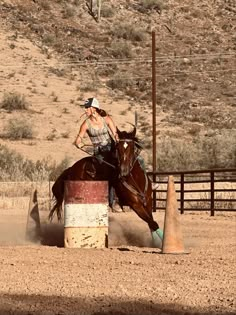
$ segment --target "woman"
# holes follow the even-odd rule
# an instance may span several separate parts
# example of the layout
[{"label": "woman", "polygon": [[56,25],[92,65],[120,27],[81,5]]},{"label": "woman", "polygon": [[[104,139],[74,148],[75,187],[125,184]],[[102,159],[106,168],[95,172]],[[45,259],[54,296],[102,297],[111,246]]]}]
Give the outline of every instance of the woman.
[{"label": "woman", "polygon": [[88,98],[84,105],[87,117],[84,121],[81,126],[78,134],[74,143],[76,147],[81,147],[83,137],[87,133],[94,147],[94,154],[96,155],[100,153],[110,151],[111,147],[112,139],[111,137],[113,137],[115,141],[119,141],[119,139],[116,126],[112,119],[104,110],[100,109],[99,103],[96,98]]},{"label": "woman", "polygon": [[[88,98],[84,104],[85,110],[87,117],[82,123],[78,134],[74,142],[74,144],[77,148],[81,148],[83,145],[83,138],[85,135],[87,133],[93,145],[94,150],[94,154],[99,160],[104,157],[105,154],[111,150],[112,138],[116,141],[119,141],[116,125],[112,119],[104,110],[100,109],[99,103],[96,98]],[[112,187],[110,187],[109,196],[109,204],[113,211],[120,212],[122,211],[120,207],[114,201],[114,192]]]}]

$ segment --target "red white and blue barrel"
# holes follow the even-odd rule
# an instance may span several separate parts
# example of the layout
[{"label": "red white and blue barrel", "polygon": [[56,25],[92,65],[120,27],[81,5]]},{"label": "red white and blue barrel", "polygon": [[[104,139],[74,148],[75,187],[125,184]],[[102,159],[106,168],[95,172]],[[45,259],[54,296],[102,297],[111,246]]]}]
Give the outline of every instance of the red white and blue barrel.
[{"label": "red white and blue barrel", "polygon": [[81,248],[103,248],[108,246],[108,182],[104,181],[65,181],[64,218],[64,247]]}]

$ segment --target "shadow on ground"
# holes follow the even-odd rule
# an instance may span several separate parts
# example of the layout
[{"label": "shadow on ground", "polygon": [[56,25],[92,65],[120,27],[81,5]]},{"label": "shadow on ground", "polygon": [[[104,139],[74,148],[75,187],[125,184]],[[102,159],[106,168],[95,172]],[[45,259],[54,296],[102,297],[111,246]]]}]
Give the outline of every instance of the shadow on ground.
[{"label": "shadow on ground", "polygon": [[51,223],[53,224],[47,224],[41,225],[41,243],[42,245],[51,246],[64,247],[64,226],[61,224],[55,224]]},{"label": "shadow on ground", "polygon": [[149,301],[141,300],[132,300],[128,301],[115,299],[109,296],[102,296],[86,297],[82,296],[77,298],[71,297],[37,295],[18,295],[4,294],[0,296],[0,314],[28,315],[33,314],[37,315],[54,314],[60,314],[77,315],[81,314],[92,315],[123,315],[127,314],[134,315],[152,315],[150,314],[161,315],[211,315],[215,314],[230,315],[235,314],[233,308],[231,313],[231,311],[224,309],[220,309],[216,306],[212,305],[207,310],[198,306],[189,308],[183,305],[176,304],[163,304],[154,302],[149,299]]}]

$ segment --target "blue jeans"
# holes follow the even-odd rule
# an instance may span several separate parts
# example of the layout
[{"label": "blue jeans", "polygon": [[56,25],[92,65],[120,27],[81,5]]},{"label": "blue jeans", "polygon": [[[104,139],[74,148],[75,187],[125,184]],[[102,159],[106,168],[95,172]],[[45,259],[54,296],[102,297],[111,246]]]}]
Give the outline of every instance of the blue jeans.
[{"label": "blue jeans", "polygon": [[[97,159],[101,164],[103,159],[104,158],[103,153],[106,153],[111,151],[111,144],[109,143],[103,146],[102,145],[94,147],[94,154]],[[113,186],[112,187],[109,183],[109,205],[111,208],[115,200],[115,192]]]}]

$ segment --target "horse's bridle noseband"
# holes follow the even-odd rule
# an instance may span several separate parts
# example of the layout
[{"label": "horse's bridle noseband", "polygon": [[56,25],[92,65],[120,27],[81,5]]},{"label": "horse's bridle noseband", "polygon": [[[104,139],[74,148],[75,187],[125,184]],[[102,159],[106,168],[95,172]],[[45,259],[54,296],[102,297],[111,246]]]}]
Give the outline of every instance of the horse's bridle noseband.
[{"label": "horse's bridle noseband", "polygon": [[[128,146],[127,142],[133,142],[134,144],[138,144],[135,140],[131,139],[121,139],[117,142],[116,146],[119,144],[117,143],[124,142],[124,146],[125,150]],[[130,161],[129,165],[130,167],[130,171],[132,170],[136,161],[138,157],[139,156],[135,156],[135,158],[134,159]],[[118,165],[119,167],[121,163],[120,162],[120,158],[117,154]]]}]

